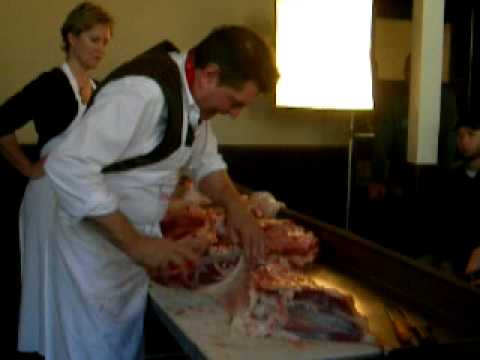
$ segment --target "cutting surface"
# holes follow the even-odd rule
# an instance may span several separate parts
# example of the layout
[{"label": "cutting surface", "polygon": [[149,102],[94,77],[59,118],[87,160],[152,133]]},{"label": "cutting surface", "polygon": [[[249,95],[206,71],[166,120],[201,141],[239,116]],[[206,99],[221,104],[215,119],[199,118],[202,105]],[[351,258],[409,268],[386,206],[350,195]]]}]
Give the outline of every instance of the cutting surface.
[{"label": "cutting surface", "polygon": [[386,306],[392,306],[402,310],[407,313],[411,323],[420,328],[424,332],[427,325],[430,327],[431,334],[439,342],[443,342],[459,340],[456,335],[432,318],[428,318],[425,314],[419,313],[405,304],[399,303],[396,299],[387,297],[385,293],[368,286],[363,282],[357,279],[351,272],[347,273],[341,271],[337,268],[333,270],[330,266],[322,265],[317,265],[306,274],[316,283],[321,286],[330,287],[353,296],[355,300],[355,304],[360,313],[366,316],[369,322],[370,331],[386,349],[398,348],[402,346],[396,336],[390,319],[386,312]]},{"label": "cutting surface", "polygon": [[[353,356],[360,356],[380,354],[382,350],[377,346],[367,343],[338,342],[328,341],[309,341],[295,342],[284,339],[249,337],[243,336],[231,328],[228,314],[210,298],[203,295],[195,294],[188,290],[167,288],[156,285],[152,285],[150,292],[151,297],[158,306],[157,311],[162,319],[177,338],[186,351],[194,358],[243,360],[264,359],[300,360],[349,358]],[[319,281],[323,277],[322,270],[318,269],[312,276]],[[360,302],[360,311],[362,311]]]}]

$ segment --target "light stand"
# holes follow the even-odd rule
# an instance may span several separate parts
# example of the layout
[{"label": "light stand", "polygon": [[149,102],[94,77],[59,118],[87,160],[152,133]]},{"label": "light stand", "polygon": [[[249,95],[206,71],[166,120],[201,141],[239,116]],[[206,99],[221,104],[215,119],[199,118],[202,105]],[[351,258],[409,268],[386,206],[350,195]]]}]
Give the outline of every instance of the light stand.
[{"label": "light stand", "polygon": [[346,208],[346,230],[349,230],[350,226],[350,216],[351,198],[352,176],[353,157],[354,137],[354,115],[355,115],[354,111],[350,111],[350,116],[349,137],[348,148],[347,175],[347,185]]},{"label": "light stand", "polygon": [[353,169],[353,165],[354,143],[356,138],[372,138],[376,135],[372,132],[355,132],[355,112],[351,110],[350,115],[349,137],[348,148],[347,174],[347,185],[346,208],[346,222],[345,227],[348,232],[350,230],[351,220],[351,203],[352,191]]}]

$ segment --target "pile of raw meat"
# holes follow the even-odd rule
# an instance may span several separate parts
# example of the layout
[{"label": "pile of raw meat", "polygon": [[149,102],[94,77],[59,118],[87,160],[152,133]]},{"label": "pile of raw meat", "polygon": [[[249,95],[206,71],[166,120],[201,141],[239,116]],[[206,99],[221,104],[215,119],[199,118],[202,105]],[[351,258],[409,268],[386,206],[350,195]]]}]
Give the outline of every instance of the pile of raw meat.
[{"label": "pile of raw meat", "polygon": [[366,320],[355,308],[353,298],[334,289],[320,287],[308,280],[300,271],[314,262],[319,250],[318,240],[314,234],[290,220],[276,218],[277,213],[285,205],[266,192],[253,193],[244,197],[249,208],[265,232],[267,239],[265,246],[266,263],[254,270],[248,269],[243,259],[241,247],[228,238],[225,226],[225,215],[222,209],[213,205],[210,200],[197,191],[190,180],[183,180],[161,224],[164,237],[179,241],[195,241],[203,255],[199,265],[186,264],[186,269],[179,269],[172,266],[170,273],[160,279],[154,279],[165,286],[185,288],[211,296],[231,314],[233,328],[241,333],[252,336],[284,337],[295,340],[304,338],[343,341],[371,341]]}]

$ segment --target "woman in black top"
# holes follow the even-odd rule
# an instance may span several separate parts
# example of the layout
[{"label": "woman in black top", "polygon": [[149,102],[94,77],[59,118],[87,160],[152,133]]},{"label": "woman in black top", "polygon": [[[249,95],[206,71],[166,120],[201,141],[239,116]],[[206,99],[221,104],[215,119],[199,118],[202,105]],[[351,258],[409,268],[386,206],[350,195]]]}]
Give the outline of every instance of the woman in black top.
[{"label": "woman in black top", "polygon": [[[62,326],[58,324],[46,324],[41,314],[54,312],[54,304],[46,295],[46,290],[54,284],[46,275],[49,262],[45,249],[49,247],[51,225],[54,220],[53,209],[56,203],[55,196],[48,179],[44,174],[43,164],[50,150],[54,148],[65,131],[72,123],[80,119],[93,92],[95,85],[90,76],[91,71],[96,68],[104,56],[113,28],[113,18],[102,8],[87,1],[76,6],[68,15],[61,29],[66,61],[60,66],[40,75],[0,106],[0,152],[11,164],[30,180],[25,192],[20,211],[19,237],[21,254],[21,297],[18,338],[18,350],[25,352],[34,352],[45,354],[55,341],[49,334],[50,326]],[[17,142],[15,131],[32,119],[38,136],[37,146],[41,156],[39,162],[31,162]]]},{"label": "woman in black top", "polygon": [[17,142],[15,131],[33,119],[38,138],[39,151],[50,139],[63,132],[83,110],[82,106],[87,103],[94,89],[94,84],[90,77],[90,72],[96,68],[105,55],[106,47],[110,39],[113,25],[113,20],[109,14],[99,6],[86,2],[73,9],[67,17],[61,29],[64,50],[66,54],[66,61],[61,68],[58,67],[42,74],[28,84],[20,91],[5,102],[0,108],[0,151],[5,158],[26,177],[33,179],[43,175],[43,166],[44,158],[34,164],[28,159]]}]

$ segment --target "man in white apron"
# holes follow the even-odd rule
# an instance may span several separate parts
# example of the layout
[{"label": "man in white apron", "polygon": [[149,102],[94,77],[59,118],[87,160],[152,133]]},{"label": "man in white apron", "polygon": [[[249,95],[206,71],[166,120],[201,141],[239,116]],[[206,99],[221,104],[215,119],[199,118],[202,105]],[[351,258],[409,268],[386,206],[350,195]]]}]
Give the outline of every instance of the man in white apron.
[{"label": "man in white apron", "polygon": [[47,360],[89,359],[102,360],[140,359],[142,353],[143,315],[146,303],[149,272],[164,272],[170,263],[181,264],[185,261],[197,261],[196,249],[161,238],[159,222],[167,209],[169,198],[175,188],[180,172],[185,172],[192,177],[202,191],[226,209],[230,233],[243,244],[247,260],[253,266],[263,258],[263,233],[245,206],[226,172],[226,165],[217,151],[217,142],[207,120],[218,113],[228,114],[235,117],[261,93],[271,91],[278,76],[270,49],[256,34],[243,27],[230,26],[216,29],[187,54],[164,51],[174,49],[168,46],[154,47],[112,73],[100,90],[83,120],[74,124],[60,146],[49,155],[45,168],[59,199],[56,209],[57,222],[49,249],[51,262],[50,273],[52,285],[48,295],[58,311],[47,315],[52,331],[50,351],[45,354]]}]

